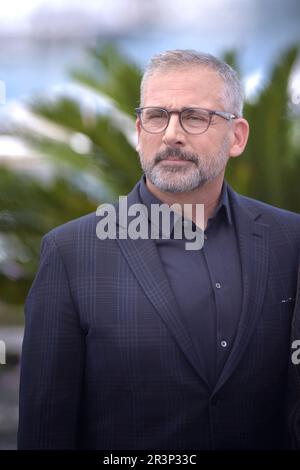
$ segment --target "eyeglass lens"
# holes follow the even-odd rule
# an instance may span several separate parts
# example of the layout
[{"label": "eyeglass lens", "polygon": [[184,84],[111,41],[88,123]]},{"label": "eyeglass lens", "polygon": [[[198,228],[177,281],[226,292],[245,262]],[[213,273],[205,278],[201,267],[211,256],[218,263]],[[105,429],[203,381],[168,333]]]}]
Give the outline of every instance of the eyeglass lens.
[{"label": "eyeglass lens", "polygon": [[[181,123],[184,129],[189,132],[193,133],[197,133],[205,130],[208,128],[210,121],[210,114],[207,110],[194,109],[186,109],[181,112]],[[157,108],[147,108],[143,110],[142,109],[141,118],[143,126],[147,131],[152,132],[160,132],[166,129],[169,119],[169,115],[167,111],[163,109]]]}]

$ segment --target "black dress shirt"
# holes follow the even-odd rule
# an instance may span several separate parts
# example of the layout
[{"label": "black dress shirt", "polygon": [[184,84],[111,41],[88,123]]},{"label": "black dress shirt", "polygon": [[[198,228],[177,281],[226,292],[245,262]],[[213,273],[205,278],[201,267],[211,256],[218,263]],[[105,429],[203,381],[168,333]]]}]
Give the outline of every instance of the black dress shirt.
[{"label": "black dress shirt", "polygon": [[[237,329],[242,305],[242,281],[239,251],[234,222],[227,189],[227,183],[224,181],[219,202],[212,218],[209,219],[204,235],[204,246],[199,250],[186,250],[186,239],[176,239],[172,236],[168,239],[158,238],[156,242],[160,257],[170,284],[182,314],[182,318],[188,330],[202,366],[203,373],[212,390],[231,350]],[[141,181],[140,196],[143,204],[147,207],[150,221],[151,215],[151,204],[163,204],[148,190],[144,176]]]}]

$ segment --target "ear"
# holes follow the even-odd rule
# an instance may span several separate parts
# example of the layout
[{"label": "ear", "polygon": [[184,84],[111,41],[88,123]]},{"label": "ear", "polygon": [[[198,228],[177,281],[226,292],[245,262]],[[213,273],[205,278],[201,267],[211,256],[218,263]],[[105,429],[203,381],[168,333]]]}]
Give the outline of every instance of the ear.
[{"label": "ear", "polygon": [[242,118],[238,118],[234,120],[233,125],[232,142],[229,153],[230,157],[238,157],[244,150],[246,146],[248,140],[249,132],[249,125],[246,119]]}]

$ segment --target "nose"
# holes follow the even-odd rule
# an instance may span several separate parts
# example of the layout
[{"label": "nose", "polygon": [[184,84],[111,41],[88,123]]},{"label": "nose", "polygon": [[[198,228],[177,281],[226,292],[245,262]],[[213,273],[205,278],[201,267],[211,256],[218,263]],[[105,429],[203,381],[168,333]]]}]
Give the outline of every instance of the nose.
[{"label": "nose", "polygon": [[185,143],[186,138],[184,129],[182,128],[180,123],[178,114],[173,113],[175,114],[171,114],[169,123],[167,128],[164,132],[163,138],[162,140],[166,145],[171,146],[183,146]]}]

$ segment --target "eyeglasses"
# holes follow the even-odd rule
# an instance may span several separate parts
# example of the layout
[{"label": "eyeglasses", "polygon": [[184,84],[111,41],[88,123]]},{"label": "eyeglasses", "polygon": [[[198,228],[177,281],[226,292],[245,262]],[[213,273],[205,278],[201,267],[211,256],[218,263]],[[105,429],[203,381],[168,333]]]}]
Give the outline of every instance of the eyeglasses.
[{"label": "eyeglasses", "polygon": [[167,109],[158,107],[142,107],[134,109],[140,121],[142,127],[147,133],[158,134],[164,132],[168,127],[171,115],[174,113],[179,115],[179,122],[184,131],[191,134],[201,134],[207,131],[214,115],[230,121],[239,117],[229,112],[219,111],[196,107],[194,108],[184,108],[180,111],[176,110],[172,111],[168,111]]}]

